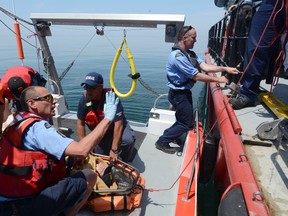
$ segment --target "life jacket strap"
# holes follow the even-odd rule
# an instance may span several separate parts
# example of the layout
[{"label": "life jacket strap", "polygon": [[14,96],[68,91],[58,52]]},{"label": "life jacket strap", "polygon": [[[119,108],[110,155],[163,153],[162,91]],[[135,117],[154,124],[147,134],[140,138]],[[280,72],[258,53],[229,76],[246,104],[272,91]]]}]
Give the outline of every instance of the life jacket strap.
[{"label": "life jacket strap", "polygon": [[28,175],[26,174],[31,173],[32,169],[32,166],[13,167],[4,165],[2,164],[0,164],[0,172],[8,175],[21,176]]}]

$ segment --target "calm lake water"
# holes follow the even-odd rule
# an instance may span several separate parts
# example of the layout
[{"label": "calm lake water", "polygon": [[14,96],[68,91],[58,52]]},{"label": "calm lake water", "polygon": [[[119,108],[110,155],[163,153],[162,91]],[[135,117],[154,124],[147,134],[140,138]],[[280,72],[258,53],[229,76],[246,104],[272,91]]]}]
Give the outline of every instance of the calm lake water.
[{"label": "calm lake water", "polygon": [[[102,37],[96,36],[88,43],[94,33],[79,31],[83,34],[77,32],[72,34],[68,28],[68,36],[57,31],[52,38],[48,38],[49,46],[51,50],[59,77],[72,61],[75,60],[73,67],[68,72],[61,82],[67,101],[70,110],[76,111],[78,102],[84,91],[80,85],[83,81],[87,73],[94,71],[102,74],[104,78],[104,87],[110,87],[109,78],[110,68],[117,50],[123,39],[123,31],[107,31],[107,36]],[[127,42],[132,53],[135,64],[136,70],[141,75],[141,79],[155,92],[159,94],[166,94],[168,89],[165,85],[167,81],[165,67],[168,55],[173,44],[164,42],[163,29],[156,31],[141,31],[141,38],[133,31],[127,33]],[[148,119],[150,110],[153,106],[157,95],[143,87],[138,80],[136,89],[133,95],[127,98],[120,99],[124,106],[126,116],[130,120],[146,123]],[[5,43],[0,39],[0,76],[10,67],[21,65],[21,61],[18,60],[15,42],[15,38],[12,38],[10,42]],[[116,69],[115,76],[115,84],[117,89],[122,93],[127,93],[131,85],[131,80],[127,75],[131,73],[124,46],[123,48],[122,55],[119,59]],[[37,60],[37,55],[35,49],[24,43],[24,52],[25,54],[24,65],[31,66],[45,76],[43,69],[42,60]],[[193,88],[193,95],[194,107],[197,103],[196,102],[203,85],[203,83],[199,82]],[[168,107],[167,96],[163,96],[159,101],[157,107],[164,108]],[[159,31],[163,32],[159,37]]]}]

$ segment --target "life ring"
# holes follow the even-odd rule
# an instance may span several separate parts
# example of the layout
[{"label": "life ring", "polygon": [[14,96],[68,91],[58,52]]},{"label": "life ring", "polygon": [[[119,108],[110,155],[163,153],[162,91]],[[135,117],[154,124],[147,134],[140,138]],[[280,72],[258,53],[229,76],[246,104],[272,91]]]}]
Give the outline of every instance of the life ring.
[{"label": "life ring", "polygon": [[[110,83],[111,87],[114,91],[118,97],[125,98],[126,98],[132,95],[135,90],[137,82],[137,78],[135,78],[136,73],[136,69],[134,63],[133,57],[127,43],[126,38],[125,36],[121,44],[121,45],[118,49],[115,56],[111,67],[110,74]],[[115,71],[116,65],[117,67],[118,60],[121,54],[122,50],[122,48],[125,43],[127,58],[128,58],[131,71],[131,75],[132,81],[130,90],[125,94],[119,92],[116,88],[114,80]]]}]

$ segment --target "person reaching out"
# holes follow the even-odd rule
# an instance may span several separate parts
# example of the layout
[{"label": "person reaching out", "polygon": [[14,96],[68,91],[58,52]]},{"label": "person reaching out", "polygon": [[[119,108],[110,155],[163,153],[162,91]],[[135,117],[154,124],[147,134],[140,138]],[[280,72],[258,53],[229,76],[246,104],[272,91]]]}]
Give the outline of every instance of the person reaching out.
[{"label": "person reaching out", "polygon": [[25,89],[21,94],[20,100],[23,111],[17,113],[12,124],[7,127],[3,134],[3,138],[0,142],[0,178],[2,182],[0,185],[0,216],[22,215],[37,216],[41,215],[45,216],[58,215],[75,215],[87,201],[92,191],[97,179],[97,174],[91,169],[85,169],[76,173],[72,176],[66,177],[65,157],[70,156],[80,158],[85,158],[99,143],[104,136],[114,118],[119,100],[112,91],[106,92],[106,102],[104,110],[104,118],[89,134],[78,142],[66,137],[49,124],[48,119],[55,115],[55,103],[52,96],[46,88],[38,86],[32,86]]},{"label": "person reaching out", "polygon": [[[105,97],[105,93],[111,89],[103,88],[103,79],[102,75],[96,72],[91,72],[86,75],[84,81],[81,85],[86,90],[84,94],[79,101],[78,105],[77,118],[77,130],[78,136],[80,140],[86,135],[86,131],[85,126],[92,130],[101,122],[104,116],[103,113],[104,109]],[[133,153],[135,142],[135,136],[134,132],[127,121],[124,112],[123,107],[121,101],[118,103],[116,116],[114,120],[109,129],[100,143],[93,151],[95,153],[107,155],[114,161],[120,159],[125,162],[129,162]]]},{"label": "person reaching out", "polygon": [[225,76],[216,77],[207,75],[200,72],[203,71],[209,73],[226,72],[233,74],[238,74],[239,72],[236,68],[230,67],[225,67],[207,64],[201,59],[191,49],[193,48],[196,41],[197,35],[196,29],[191,26],[184,26],[179,31],[177,37],[178,41],[174,46],[168,58],[168,62],[166,66],[167,76],[168,81],[167,86],[169,88],[168,99],[175,109],[176,122],[169,128],[164,131],[163,135],[159,137],[155,144],[156,148],[166,153],[172,154],[176,152],[176,149],[171,147],[169,143],[181,137],[193,127],[193,105],[191,89],[196,81],[225,83],[229,82]]}]

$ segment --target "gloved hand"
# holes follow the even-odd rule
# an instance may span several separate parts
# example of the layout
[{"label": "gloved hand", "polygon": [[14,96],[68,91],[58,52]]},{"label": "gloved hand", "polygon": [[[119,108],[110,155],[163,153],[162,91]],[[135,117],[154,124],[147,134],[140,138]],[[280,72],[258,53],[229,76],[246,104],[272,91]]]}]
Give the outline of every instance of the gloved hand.
[{"label": "gloved hand", "polygon": [[119,104],[119,100],[118,96],[115,100],[115,96],[116,97],[114,92],[110,91],[108,92],[106,92],[106,103],[104,105],[104,118],[106,118],[112,121],[114,118],[116,113],[118,102]]}]

